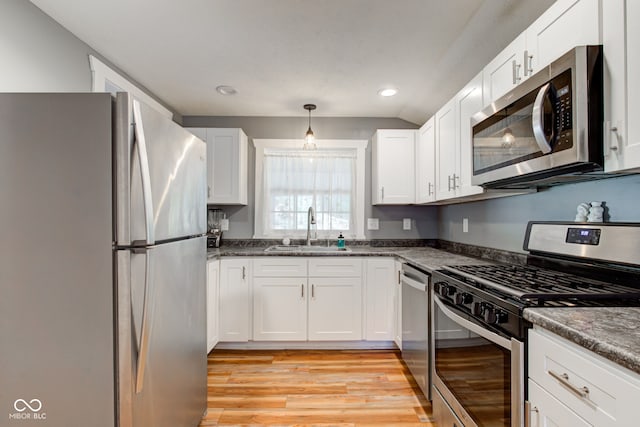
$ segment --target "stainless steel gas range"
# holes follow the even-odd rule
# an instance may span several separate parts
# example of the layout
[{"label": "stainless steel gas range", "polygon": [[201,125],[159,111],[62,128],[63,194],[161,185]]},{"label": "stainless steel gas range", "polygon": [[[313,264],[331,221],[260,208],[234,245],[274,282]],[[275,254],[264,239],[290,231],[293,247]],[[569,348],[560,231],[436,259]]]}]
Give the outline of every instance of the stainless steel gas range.
[{"label": "stainless steel gas range", "polygon": [[516,427],[524,424],[524,403],[527,392],[525,383],[527,330],[531,326],[523,317],[523,309],[535,306],[556,307],[593,306],[640,306],[640,224],[604,223],[530,222],[527,228],[524,247],[529,253],[526,265],[479,265],[446,267],[433,273],[432,321],[433,399],[434,416],[441,427],[466,426]]}]

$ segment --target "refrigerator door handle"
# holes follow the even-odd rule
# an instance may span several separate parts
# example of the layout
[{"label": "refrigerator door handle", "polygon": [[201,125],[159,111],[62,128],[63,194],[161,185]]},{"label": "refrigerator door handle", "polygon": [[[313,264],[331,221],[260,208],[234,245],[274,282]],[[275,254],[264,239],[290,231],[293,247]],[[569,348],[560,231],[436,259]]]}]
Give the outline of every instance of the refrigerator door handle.
[{"label": "refrigerator door handle", "polygon": [[153,215],[154,217],[153,208],[150,173],[145,136],[143,127],[141,121],[141,117],[140,105],[137,100],[133,100],[133,104],[134,126],[136,139],[134,143],[136,146],[140,166],[144,212],[146,232],[146,245],[151,245],[155,243]]},{"label": "refrigerator door handle", "polygon": [[139,350],[137,357],[136,382],[136,394],[142,393],[146,365],[148,356],[149,340],[153,317],[153,312],[154,302],[152,301],[154,296],[154,282],[151,276],[151,251],[143,249],[137,250],[145,252],[145,280],[141,327]]}]

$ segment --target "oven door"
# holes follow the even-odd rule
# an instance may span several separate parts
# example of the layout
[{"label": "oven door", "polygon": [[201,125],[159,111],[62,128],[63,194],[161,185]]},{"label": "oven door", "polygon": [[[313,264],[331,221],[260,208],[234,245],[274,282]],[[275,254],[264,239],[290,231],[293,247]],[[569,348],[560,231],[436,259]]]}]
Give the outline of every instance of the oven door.
[{"label": "oven door", "polygon": [[522,425],[522,418],[524,387],[524,344],[513,338],[507,338],[492,331],[470,316],[440,298],[437,294],[433,294],[433,345],[434,369],[433,384],[453,412],[462,422],[465,427],[475,426],[486,427],[518,427]]}]

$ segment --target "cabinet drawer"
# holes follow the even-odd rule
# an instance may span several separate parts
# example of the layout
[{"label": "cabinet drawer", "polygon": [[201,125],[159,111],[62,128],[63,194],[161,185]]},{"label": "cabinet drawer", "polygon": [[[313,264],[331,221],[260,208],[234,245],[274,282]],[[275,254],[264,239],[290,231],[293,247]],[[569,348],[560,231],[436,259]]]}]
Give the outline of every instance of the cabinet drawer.
[{"label": "cabinet drawer", "polygon": [[321,258],[313,258],[309,259],[309,277],[360,277],[362,274],[362,260],[348,257],[323,257]]},{"label": "cabinet drawer", "polygon": [[531,409],[529,414],[524,415],[530,417],[530,426],[534,427],[551,426],[591,427],[591,425],[568,408],[533,381],[528,380],[529,400],[531,403]]},{"label": "cabinet drawer", "polygon": [[640,397],[640,377],[636,378],[613,363],[601,358],[593,353],[555,335],[535,329],[529,331],[529,377],[572,410],[590,423],[596,425],[620,426],[633,425],[633,409]]},{"label": "cabinet drawer", "polygon": [[289,257],[269,257],[267,258],[258,258],[253,260],[253,277],[307,277],[307,261],[305,258]]}]

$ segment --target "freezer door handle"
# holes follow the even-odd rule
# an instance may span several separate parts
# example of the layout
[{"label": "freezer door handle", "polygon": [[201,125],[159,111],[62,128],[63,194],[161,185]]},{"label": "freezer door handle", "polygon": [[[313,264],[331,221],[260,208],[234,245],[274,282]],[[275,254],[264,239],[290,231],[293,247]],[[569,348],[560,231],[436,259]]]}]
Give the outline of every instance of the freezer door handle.
[{"label": "freezer door handle", "polygon": [[150,333],[153,320],[153,310],[154,304],[153,300],[154,294],[154,281],[151,275],[151,251],[145,251],[145,273],[144,296],[143,302],[141,328],[139,349],[137,358],[136,381],[136,393],[141,393],[143,389],[144,378],[148,354]]},{"label": "freezer door handle", "polygon": [[135,144],[138,155],[140,166],[144,211],[146,234],[146,245],[151,245],[155,243],[153,214],[153,206],[150,173],[145,136],[141,121],[141,113],[139,101],[133,100],[133,110],[135,125]]}]

